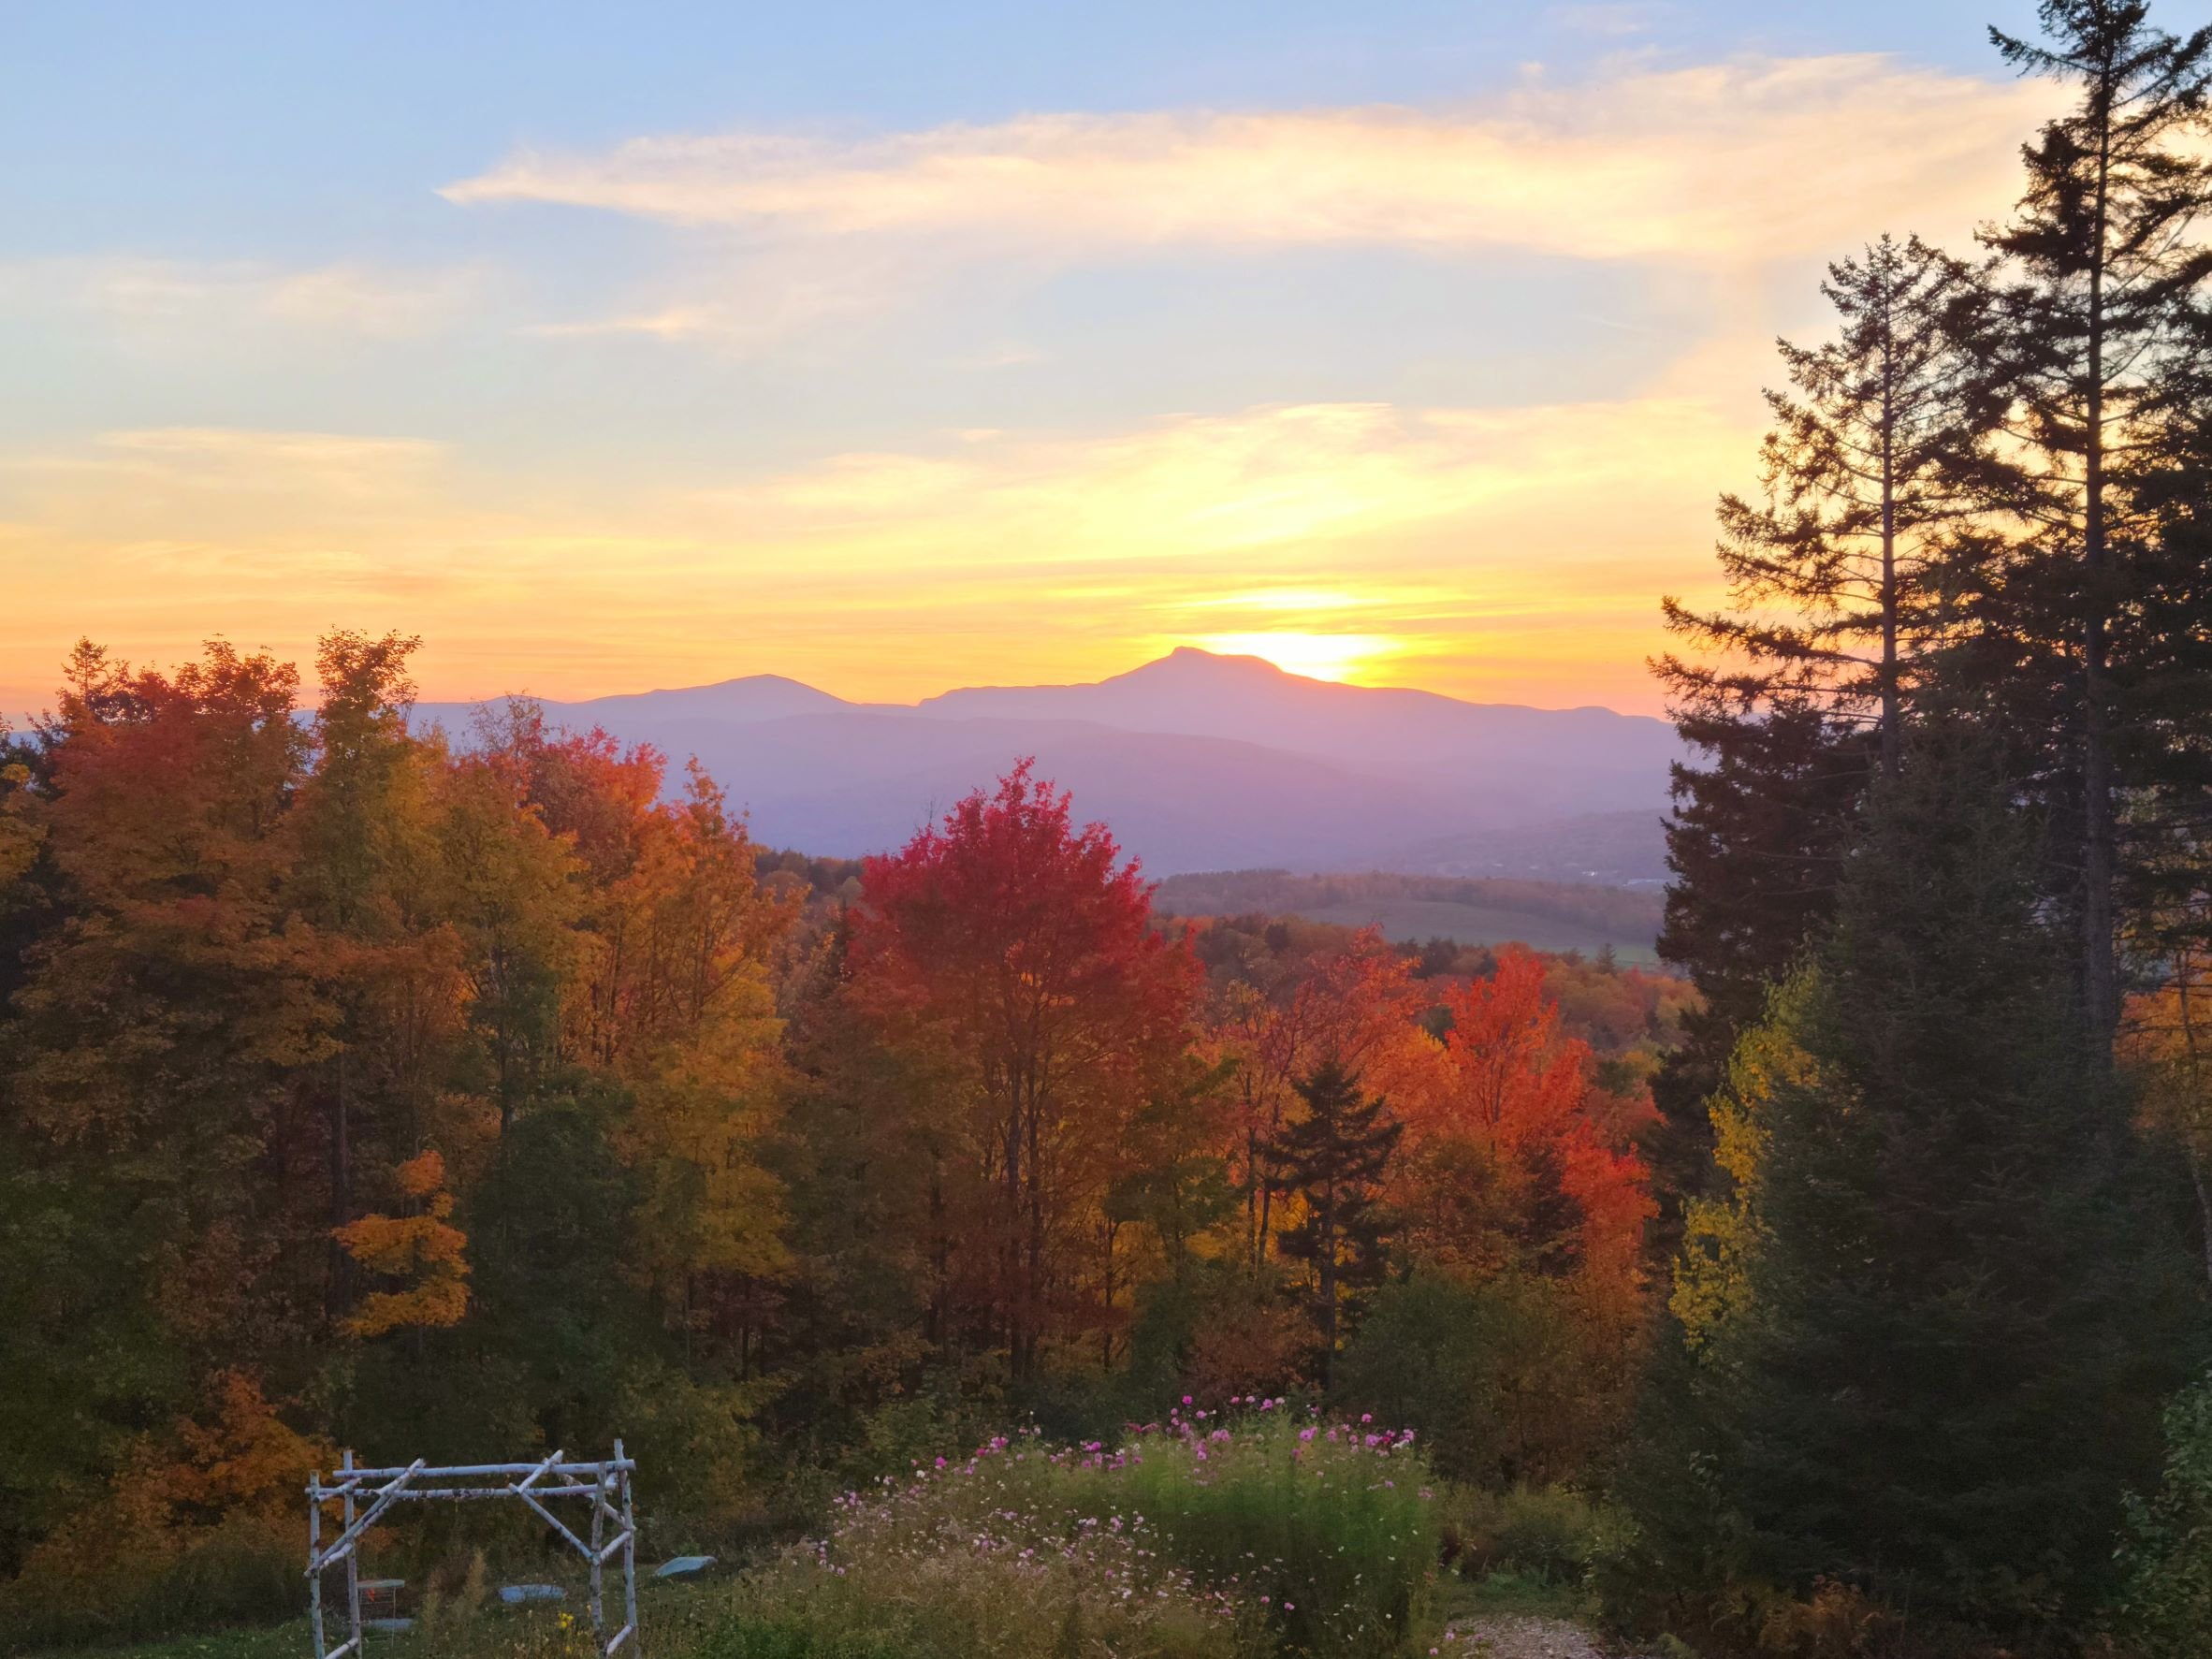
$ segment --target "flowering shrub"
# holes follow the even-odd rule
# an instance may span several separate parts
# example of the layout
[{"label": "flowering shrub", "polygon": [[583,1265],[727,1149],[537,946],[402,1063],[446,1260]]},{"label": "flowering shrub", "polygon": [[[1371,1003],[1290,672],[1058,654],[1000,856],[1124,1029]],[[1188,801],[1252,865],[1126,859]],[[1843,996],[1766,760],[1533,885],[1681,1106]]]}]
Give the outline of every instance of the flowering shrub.
[{"label": "flowering shrub", "polygon": [[1077,1453],[1050,1454],[1035,1440],[999,1437],[955,1463],[940,1459],[909,1477],[840,1499],[829,1533],[740,1585],[733,1618],[703,1646],[703,1659],[1012,1659],[1101,1652],[1154,1659],[1238,1659],[1264,1652],[1260,1622],[1229,1594],[1206,1588],[1167,1556],[1157,1530],[1136,1514],[1077,1515],[1070,1502],[1070,1470]]},{"label": "flowering shrub", "polygon": [[1228,1416],[1187,1405],[1128,1432],[1118,1445],[1053,1448],[1034,1435],[995,1437],[964,1460],[939,1460],[841,1500],[828,1534],[741,1586],[735,1617],[707,1648],[708,1659],[861,1659],[916,1654],[1230,1656],[1274,1652],[1350,1656],[1391,1652],[1408,1633],[1432,1575],[1436,1542],[1422,1463],[1408,1434],[1294,1413],[1280,1401],[1239,1401]]},{"label": "flowering shrub", "polygon": [[1294,1410],[1282,1398],[1233,1400],[1226,1417],[1186,1403],[1158,1424],[1139,1429],[1111,1456],[1100,1450],[1076,1471],[1157,1526],[1173,1558],[1208,1583],[1259,1605],[1286,1652],[1348,1655],[1389,1653],[1407,1637],[1421,1608],[1437,1561],[1437,1533],[1427,1469],[1411,1431],[1389,1431],[1370,1420],[1326,1422],[1315,1407]]}]

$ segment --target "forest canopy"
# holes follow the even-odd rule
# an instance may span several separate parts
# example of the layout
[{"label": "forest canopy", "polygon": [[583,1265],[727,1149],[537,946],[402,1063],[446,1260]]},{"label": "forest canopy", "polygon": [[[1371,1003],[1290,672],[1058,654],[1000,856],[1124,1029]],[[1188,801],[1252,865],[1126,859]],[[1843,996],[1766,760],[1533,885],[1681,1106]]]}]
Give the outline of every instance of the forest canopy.
[{"label": "forest canopy", "polygon": [[[1391,945],[1373,932],[1269,918],[1167,922],[1134,864],[1024,763],[891,853],[851,866],[755,848],[718,781],[510,702],[457,735],[410,723],[412,639],[334,633],[322,643],[311,706],[298,667],[219,643],[168,672],[79,648],[51,717],[10,745],[6,804],[15,851],[0,922],[7,998],[0,1343],[13,1385],[0,1408],[0,1550],[26,1620],[189,1578],[207,1558],[284,1537],[302,1470],[341,1444],[377,1460],[468,1459],[624,1435],[699,1526],[775,1511],[882,1451],[1013,1412],[1100,1433],[1163,1396],[1389,1373],[1361,1355],[1364,1316],[1402,1296],[1406,1273],[1534,1321],[1521,1346],[1463,1356],[1437,1387],[1553,1392],[1541,1419],[1460,1415],[1443,1459],[1502,1478],[1557,1478],[1583,1465],[1625,1410],[1644,1305],[1647,1091],[1690,992],[1681,981],[1524,952]],[[172,1503],[174,1471],[237,1470],[241,1445],[266,1448],[253,1481],[216,1503]],[[1324,1097],[1368,1128],[1360,1145],[1307,1131]]]}]

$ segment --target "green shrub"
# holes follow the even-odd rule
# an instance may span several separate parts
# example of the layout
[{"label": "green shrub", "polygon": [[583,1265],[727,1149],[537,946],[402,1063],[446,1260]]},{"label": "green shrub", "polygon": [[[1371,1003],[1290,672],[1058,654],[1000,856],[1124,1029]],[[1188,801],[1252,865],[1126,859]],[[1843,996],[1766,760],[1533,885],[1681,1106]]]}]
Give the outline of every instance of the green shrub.
[{"label": "green shrub", "polygon": [[2161,1489],[2151,1500],[2132,1499],[2122,1560],[2127,1575],[2116,1619],[2130,1651],[2147,1659],[2198,1659],[2212,1647],[2212,1375],[2175,1397],[2163,1417],[2167,1447]]},{"label": "green shrub", "polygon": [[1598,1550],[1607,1520],[1588,1499],[1566,1490],[1517,1488],[1502,1492],[1457,1492],[1445,1510],[1446,1547],[1462,1575],[1472,1579],[1508,1572],[1548,1585],[1580,1584]]},{"label": "green shrub", "polygon": [[1336,1371],[1336,1395],[1382,1419],[1418,1430],[1439,1475],[1480,1486],[1550,1483],[1578,1476],[1621,1426],[1636,1375],[1629,1334],[1593,1315],[1572,1283],[1515,1273],[1478,1282],[1443,1272],[1419,1272],[1380,1289]]},{"label": "green shrub", "polygon": [[182,1543],[123,1531],[109,1540],[111,1550],[98,1554],[94,1539],[71,1560],[46,1562],[0,1588],[0,1654],[40,1646],[143,1638],[171,1632],[272,1620],[298,1611],[306,1600],[300,1564],[303,1535],[265,1515],[243,1513]]},{"label": "green shrub", "polygon": [[1420,1613],[1434,1572],[1438,1535],[1427,1468],[1410,1433],[1383,1431],[1369,1423],[1324,1422],[1310,1409],[1302,1419],[1283,1402],[1249,1400],[1227,1416],[1179,1407],[1163,1425],[1137,1434],[1116,1454],[1092,1453],[1074,1471],[1094,1506],[1111,1502],[1159,1530],[1173,1559],[1211,1585],[1264,1607],[1287,1651],[1346,1655],[1390,1652],[1405,1637]]}]

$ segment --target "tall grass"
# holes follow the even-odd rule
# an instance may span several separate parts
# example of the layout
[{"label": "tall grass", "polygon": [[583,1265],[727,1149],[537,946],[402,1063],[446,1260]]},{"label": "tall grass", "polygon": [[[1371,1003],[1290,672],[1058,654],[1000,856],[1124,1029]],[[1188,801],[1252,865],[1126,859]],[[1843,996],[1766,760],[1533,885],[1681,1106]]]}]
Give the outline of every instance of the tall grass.
[{"label": "tall grass", "polygon": [[1157,1529],[1134,1513],[1083,1514],[1075,1476],[1083,1453],[1048,1451],[1033,1437],[997,1437],[962,1461],[938,1459],[909,1476],[840,1499],[826,1535],[744,1579],[732,1594],[727,1621],[700,1645],[703,1659],[1032,1659],[1105,1652],[1139,1659],[1235,1659],[1263,1652],[1260,1623],[1232,1594],[1208,1588],[1172,1559]]},{"label": "tall grass", "polygon": [[1112,1458],[1099,1450],[1076,1466],[1076,1482],[1095,1484],[1097,1499],[1113,1498],[1157,1529],[1172,1557],[1201,1579],[1260,1606],[1287,1652],[1338,1655],[1389,1654],[1407,1637],[1424,1605],[1437,1557],[1437,1532],[1427,1472],[1411,1433],[1377,1429],[1370,1420],[1328,1422],[1313,1408],[1294,1412],[1283,1400],[1237,1401],[1226,1415],[1180,1406],[1162,1423],[1139,1429]]},{"label": "tall grass", "polygon": [[1278,1653],[1356,1659],[1397,1651],[1419,1616],[1432,1582],[1437,1538],[1423,1464],[1411,1437],[1253,1399],[1224,1415],[1180,1406],[1157,1424],[1132,1425],[1120,1442],[1054,1449],[1034,1435],[995,1437],[964,1460],[938,1459],[842,1501],[827,1535],[741,1585],[728,1627],[706,1646],[711,1659],[872,1659],[875,1654],[1039,1656],[1096,1652],[1193,1659]]}]

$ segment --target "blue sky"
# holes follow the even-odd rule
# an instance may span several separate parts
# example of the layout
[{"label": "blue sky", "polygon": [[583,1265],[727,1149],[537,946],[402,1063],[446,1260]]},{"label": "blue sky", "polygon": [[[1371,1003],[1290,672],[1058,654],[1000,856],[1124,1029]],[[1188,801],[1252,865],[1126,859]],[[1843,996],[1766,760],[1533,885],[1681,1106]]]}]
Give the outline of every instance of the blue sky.
[{"label": "blue sky", "polygon": [[0,627],[0,708],[30,704],[76,633],[168,661],[211,632],[297,654],[330,623],[420,630],[426,691],[576,694],[774,669],[856,695],[920,695],[956,681],[1113,670],[1177,642],[1244,642],[1296,667],[1516,700],[1652,706],[1640,672],[1658,590],[1707,581],[1706,504],[1748,468],[1771,333],[1818,328],[1818,264],[1885,227],[1960,239],[2008,202],[2013,153],[2048,99],[2002,77],[1985,27],[2030,27],[2029,7],[2006,5],[1157,6],[12,6],[0,77],[0,340],[16,394],[0,401],[0,580],[20,601]]}]

